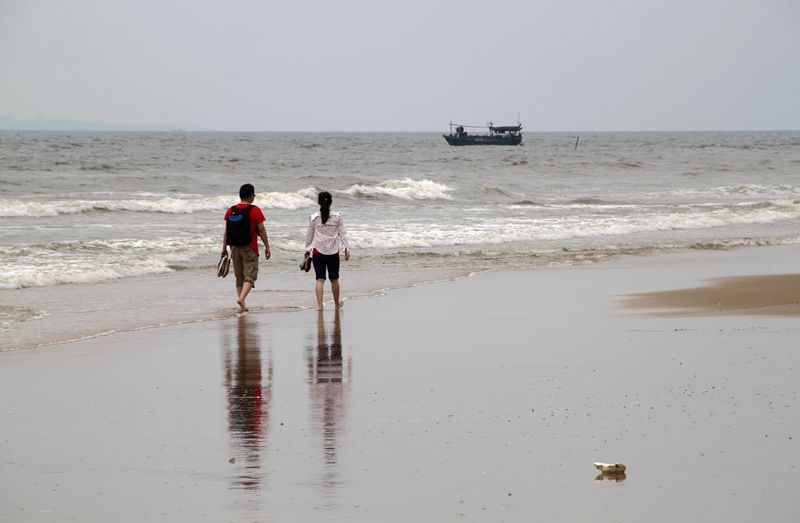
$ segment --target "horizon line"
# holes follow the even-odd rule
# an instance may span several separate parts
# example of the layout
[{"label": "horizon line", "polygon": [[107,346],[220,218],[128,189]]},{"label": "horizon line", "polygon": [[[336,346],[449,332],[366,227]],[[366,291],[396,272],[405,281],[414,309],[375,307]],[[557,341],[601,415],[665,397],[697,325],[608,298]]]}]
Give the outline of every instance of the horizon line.
[{"label": "horizon line", "polygon": [[[95,128],[87,127],[77,128],[59,127],[8,127],[0,126],[0,132],[113,132],[136,133],[243,133],[302,134],[392,134],[432,133],[441,133],[446,131],[438,130],[234,130],[182,128],[149,127],[135,128],[123,126],[117,127],[99,127]],[[588,133],[638,133],[711,132],[795,132],[800,131],[800,127],[796,128],[760,128],[716,129],[712,128],[702,129],[615,129],[593,130],[523,130],[523,132],[543,134]]]}]

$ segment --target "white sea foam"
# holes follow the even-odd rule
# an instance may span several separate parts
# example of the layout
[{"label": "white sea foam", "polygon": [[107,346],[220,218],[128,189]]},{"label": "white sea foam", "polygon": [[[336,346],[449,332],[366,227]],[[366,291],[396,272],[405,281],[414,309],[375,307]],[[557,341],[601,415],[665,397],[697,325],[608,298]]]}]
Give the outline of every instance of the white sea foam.
[{"label": "white sea foam", "polygon": [[0,274],[0,289],[8,289],[49,286],[68,283],[95,283],[113,280],[126,277],[132,277],[169,272],[173,271],[164,262],[130,261],[123,263],[107,263],[93,266],[89,268],[83,268],[78,265],[70,265],[45,268],[34,268],[20,269],[11,274]]},{"label": "white sea foam", "polygon": [[453,223],[408,223],[401,227],[395,225],[382,227],[378,224],[373,224],[368,231],[362,231],[355,227],[351,228],[351,243],[354,248],[400,250],[406,248],[417,248],[468,245],[496,244],[522,242],[564,240],[579,238],[628,235],[640,233],[681,230],[696,230],[746,224],[769,224],[787,220],[800,219],[800,204],[784,202],[768,204],[745,204],[721,207],[709,206],[695,206],[693,212],[644,213],[633,213],[626,215],[576,215],[572,216],[499,218]]},{"label": "white sea foam", "polygon": [[450,187],[427,179],[419,180],[414,180],[410,178],[404,178],[402,179],[391,179],[373,186],[358,184],[353,185],[347,189],[334,192],[352,197],[372,197],[389,196],[409,200],[421,200],[452,199],[448,192],[452,190]]},{"label": "white sea foam", "polygon": [[311,187],[294,192],[288,193],[275,192],[258,193],[258,202],[262,202],[266,208],[277,208],[289,210],[293,210],[316,205],[316,200],[318,192],[316,188]]},{"label": "white sea foam", "polygon": [[[661,205],[650,207],[640,206],[625,213],[584,212],[567,214],[559,213],[523,212],[508,216],[483,214],[480,219],[464,220],[457,215],[440,216],[437,220],[372,221],[367,223],[352,223],[349,233],[351,247],[369,257],[372,249],[412,253],[424,248],[475,246],[531,244],[580,238],[614,237],[663,231],[700,230],[739,225],[772,224],[783,221],[800,219],[800,204],[789,200],[721,205],[677,205],[670,210]],[[217,253],[219,239],[213,231],[192,236],[70,241],[0,247],[0,289],[50,286],[65,283],[87,283],[171,272],[178,266],[197,267],[198,255]],[[273,262],[281,262],[281,252],[298,252],[302,250],[302,231],[284,225],[271,230],[271,242],[276,255]]]},{"label": "white sea foam", "polygon": [[[141,199],[53,200],[41,202],[6,199],[0,199],[0,217],[42,217],[98,211],[110,211],[156,213],[187,214],[205,211],[222,210],[240,201],[236,196],[214,196],[210,197],[187,198],[159,197]],[[257,203],[269,208],[275,208],[291,210],[311,206],[315,204],[316,189],[308,188],[293,192],[270,192],[257,194],[258,199]]]},{"label": "white sea foam", "polygon": [[800,197],[800,185],[782,184],[768,184],[764,185],[754,184],[738,184],[740,185],[721,186],[717,186],[706,188],[692,188],[671,190],[665,193],[660,193],[672,197],[703,197],[707,196],[722,197],[749,197],[790,198]]},{"label": "white sea foam", "polygon": [[20,247],[0,247],[0,289],[13,289],[33,287],[43,287],[67,283],[97,283],[121,278],[173,272],[175,265],[185,263],[200,252],[213,252],[218,243],[209,238],[168,239],[97,240],[53,243]]}]

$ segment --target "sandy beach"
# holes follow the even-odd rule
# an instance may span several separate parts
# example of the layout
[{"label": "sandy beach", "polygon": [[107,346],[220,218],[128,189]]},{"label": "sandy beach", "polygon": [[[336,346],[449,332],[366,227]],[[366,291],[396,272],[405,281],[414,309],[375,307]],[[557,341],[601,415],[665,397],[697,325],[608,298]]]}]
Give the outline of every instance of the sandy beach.
[{"label": "sandy beach", "polygon": [[[724,251],[692,251],[561,269],[482,273],[466,279],[395,290],[382,297],[348,301],[343,311],[250,314],[232,319],[120,333],[70,344],[0,354],[0,521],[447,521],[794,522],[800,520],[800,393],[798,340],[800,291],[796,271],[800,247],[791,245]],[[596,461],[626,463],[626,478],[603,478],[592,465]],[[257,306],[270,295],[256,291],[250,299]]]},{"label": "sandy beach", "polygon": [[800,274],[772,274],[768,275],[749,275],[715,279],[700,287],[636,294],[627,297],[630,307],[658,309],[664,314],[685,315],[694,313],[699,315],[720,314],[791,316],[800,316]]}]

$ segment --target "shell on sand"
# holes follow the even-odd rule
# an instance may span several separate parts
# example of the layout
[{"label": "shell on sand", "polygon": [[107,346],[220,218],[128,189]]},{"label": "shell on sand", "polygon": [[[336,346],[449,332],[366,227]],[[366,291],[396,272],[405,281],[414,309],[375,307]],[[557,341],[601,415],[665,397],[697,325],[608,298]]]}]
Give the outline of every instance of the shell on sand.
[{"label": "shell on sand", "polygon": [[598,470],[605,474],[621,474],[625,472],[627,468],[625,464],[619,463],[607,463],[597,462],[593,464]]}]

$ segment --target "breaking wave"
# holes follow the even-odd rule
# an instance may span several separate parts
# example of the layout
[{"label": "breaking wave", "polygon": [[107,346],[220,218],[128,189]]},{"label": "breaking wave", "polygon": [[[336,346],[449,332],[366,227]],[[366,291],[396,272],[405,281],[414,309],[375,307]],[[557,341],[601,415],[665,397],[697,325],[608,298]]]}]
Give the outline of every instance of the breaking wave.
[{"label": "breaking wave", "polygon": [[[136,193],[133,198],[114,199],[108,198],[61,199],[45,201],[28,201],[16,199],[0,199],[0,217],[42,217],[93,212],[121,212],[187,214],[224,209],[238,202],[238,197],[229,195],[191,198],[182,198],[146,193]],[[375,198],[387,196],[407,200],[419,200],[452,199],[448,192],[453,190],[445,185],[428,180],[414,180],[406,178],[386,181],[374,186],[359,184],[352,185],[348,189],[332,192],[355,198]],[[313,186],[293,192],[275,192],[257,193],[258,203],[267,208],[293,210],[315,206],[318,190]]]},{"label": "breaking wave", "polygon": [[690,197],[705,196],[717,196],[726,197],[735,196],[744,197],[761,196],[791,198],[800,197],[800,185],[782,184],[769,184],[765,185],[751,184],[742,184],[738,185],[709,187],[704,189],[682,189],[670,191],[666,194],[674,196],[686,196]]},{"label": "breaking wave", "polygon": [[[205,211],[220,210],[237,203],[239,199],[234,196],[217,196],[192,198],[155,197],[139,199],[55,200],[41,202],[4,199],[0,199],[0,217],[40,217],[93,212],[116,211],[150,213],[187,214]],[[258,199],[265,207],[292,210],[314,205],[317,192],[315,188],[309,188],[298,191],[286,193],[278,192],[258,193]]]},{"label": "breaking wave", "polygon": [[191,238],[94,240],[88,241],[70,241],[14,247],[0,247],[0,289],[13,289],[48,286],[69,283],[93,283],[145,275],[174,272],[199,252],[213,252],[216,242],[212,238]]},{"label": "breaking wave", "polygon": [[32,268],[25,270],[15,271],[12,275],[0,275],[0,289],[14,289],[34,287],[42,287],[70,283],[95,283],[114,280],[126,277],[142,276],[168,272],[173,272],[166,263],[155,263],[150,260],[119,262],[111,262],[86,268],[76,265],[61,267],[56,270],[50,269]]},{"label": "breaking wave", "polygon": [[351,244],[358,248],[401,249],[469,245],[486,245],[522,242],[553,241],[599,237],[617,237],[645,233],[684,230],[699,230],[749,224],[769,224],[787,220],[800,219],[800,204],[789,202],[764,202],[755,204],[743,204],[719,207],[696,206],[679,208],[672,212],[664,212],[645,214],[637,212],[625,215],[604,215],[588,216],[584,214],[556,218],[546,217],[499,218],[449,224],[409,223],[403,228],[392,227],[385,231],[372,229],[369,234],[354,234]]},{"label": "breaking wave", "polygon": [[452,199],[448,192],[453,189],[445,185],[437,183],[430,180],[415,180],[408,178],[401,179],[391,179],[374,186],[356,184],[344,190],[333,192],[356,198],[374,198],[384,196],[388,196],[408,200],[421,200]]}]

